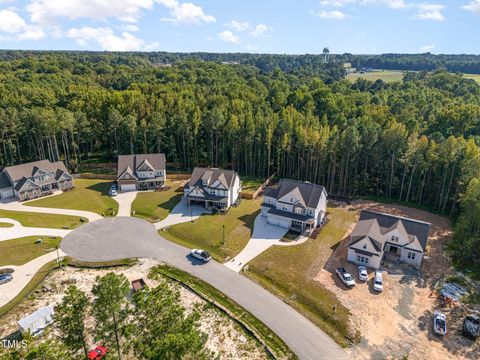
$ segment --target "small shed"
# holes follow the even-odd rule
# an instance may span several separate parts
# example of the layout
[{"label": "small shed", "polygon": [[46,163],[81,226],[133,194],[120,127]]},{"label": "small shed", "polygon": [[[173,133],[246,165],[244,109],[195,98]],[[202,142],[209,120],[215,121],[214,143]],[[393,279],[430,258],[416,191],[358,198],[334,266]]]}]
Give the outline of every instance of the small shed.
[{"label": "small shed", "polygon": [[144,289],[146,285],[146,284],[143,278],[139,278],[141,279],[134,280],[131,282],[134,294]]},{"label": "small shed", "polygon": [[32,336],[37,336],[42,334],[44,329],[53,322],[54,311],[52,307],[47,306],[41,308],[35,312],[18,321],[18,326],[21,333],[30,332]]}]

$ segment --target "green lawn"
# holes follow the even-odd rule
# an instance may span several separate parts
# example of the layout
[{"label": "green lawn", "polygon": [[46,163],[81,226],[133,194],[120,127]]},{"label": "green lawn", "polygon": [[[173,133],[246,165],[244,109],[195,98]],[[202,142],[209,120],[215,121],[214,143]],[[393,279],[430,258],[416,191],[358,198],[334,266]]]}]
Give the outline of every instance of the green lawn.
[{"label": "green lawn", "polygon": [[[59,246],[61,238],[57,237],[35,236],[26,237],[10,240],[0,242],[0,266],[13,265],[20,266],[55,249],[55,246]],[[37,245],[33,242],[38,239],[42,239],[42,243]]]},{"label": "green lawn", "polygon": [[26,212],[0,210],[0,218],[8,218],[19,221],[23,226],[31,227],[52,228],[68,228],[72,229],[77,227],[83,223],[88,222],[88,220],[84,218],[73,216],[65,215],[49,214]]},{"label": "green lawn", "polygon": [[115,200],[108,196],[108,191],[113,182],[110,181],[93,179],[75,179],[75,189],[65,192],[62,194],[41,199],[28,203],[29,206],[56,208],[90,211],[101,215],[112,216],[118,212],[118,204]]},{"label": "green lawn", "polygon": [[242,186],[242,191],[248,193],[254,193],[265,181],[265,179],[259,178],[243,177],[241,178]]},{"label": "green lawn", "polygon": [[[216,260],[223,262],[228,257],[232,258],[238,254],[245,246],[249,241],[253,227],[254,219],[260,212],[261,199],[251,200],[243,199],[238,207],[231,207],[229,211],[224,215],[219,214],[213,215],[203,215],[195,221],[176,225],[160,232],[161,235],[169,240],[190,248],[201,248],[209,251]],[[223,244],[223,225],[225,228],[225,241]]]},{"label": "green lawn", "polygon": [[[329,208],[329,221],[321,231],[317,239],[311,239],[301,245],[288,247],[274,246],[261,254],[249,263],[245,274],[260,284],[268,290],[281,298],[299,311],[324,330],[341,345],[345,346],[356,340],[356,334],[351,334],[348,328],[350,312],[340,304],[336,296],[319,283],[313,279],[323,267],[333,251],[334,247],[343,239],[348,229],[355,220],[356,213],[342,208]],[[332,310],[334,305],[338,306],[335,314]]]},{"label": "green lawn", "polygon": [[13,224],[10,223],[0,222],[0,228],[6,228],[13,227]]},{"label": "green lawn", "polygon": [[137,194],[136,198],[132,204],[132,211],[135,211],[135,217],[143,218],[151,222],[157,222],[164,219],[169,213],[180,201],[183,194],[182,192],[177,192],[180,182],[168,182],[167,185],[172,187],[168,191],[150,192],[142,192]]},{"label": "green lawn", "polygon": [[359,78],[361,78],[372,81],[381,80],[387,82],[402,81],[403,77],[403,72],[401,71],[377,70],[370,72],[366,72],[362,74],[358,73],[349,73],[345,78],[353,82],[355,82]]}]

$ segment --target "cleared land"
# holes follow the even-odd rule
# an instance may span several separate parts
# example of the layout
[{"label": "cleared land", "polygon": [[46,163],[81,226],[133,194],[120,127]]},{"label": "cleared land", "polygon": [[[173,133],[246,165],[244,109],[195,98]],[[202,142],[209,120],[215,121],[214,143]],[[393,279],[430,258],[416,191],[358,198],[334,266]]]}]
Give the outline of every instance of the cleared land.
[{"label": "cleared land", "polygon": [[[231,258],[238,254],[246,245],[250,238],[252,232],[255,217],[259,214],[260,210],[261,199],[249,200],[243,199],[239,206],[230,208],[228,212],[224,215],[219,214],[213,215],[203,215],[192,223],[191,222],[175,225],[161,232],[161,236],[171,241],[190,248],[201,248],[209,251],[216,260],[223,262],[227,257]],[[223,241],[223,229],[225,232],[225,241]]]},{"label": "cleared land", "polygon": [[359,78],[361,78],[372,81],[381,80],[388,83],[388,82],[401,81],[403,78],[403,72],[401,71],[377,70],[374,70],[376,71],[361,73],[349,73],[345,78],[353,82],[355,82]]},{"label": "cleared land", "polygon": [[177,191],[181,183],[179,182],[167,182],[167,185],[172,187],[169,190],[156,192],[139,192],[132,204],[131,208],[135,217],[142,218],[151,222],[157,222],[163,220],[181,199],[183,193]]},{"label": "cleared land", "polygon": [[[10,240],[0,242],[0,266],[13,265],[20,266],[28,262],[49,252],[54,251],[56,246],[60,245],[61,238],[57,237],[35,236],[26,237]],[[42,239],[42,244],[34,244],[37,239]]]},{"label": "cleared land", "polygon": [[53,208],[58,208],[88,211],[107,216],[114,216],[118,211],[118,204],[115,200],[108,196],[109,189],[112,184],[111,181],[93,179],[75,179],[75,189],[62,193],[63,194],[48,197],[34,201],[28,203],[28,206],[44,207]]},{"label": "cleared land", "polygon": [[476,82],[480,84],[480,74],[465,74],[464,77],[466,78],[475,80]]},{"label": "cleared land", "polygon": [[[321,231],[317,239],[311,239],[301,245],[288,247],[274,246],[258,256],[247,265],[246,275],[259,283],[268,290],[283,299],[289,304],[299,311],[324,330],[338,342],[345,346],[354,341],[355,334],[351,334],[349,330],[349,311],[341,305],[335,295],[314,279],[317,273],[322,269],[333,250],[348,234],[355,222],[357,213],[340,207],[336,208],[331,207],[327,210],[329,214],[329,221]],[[332,312],[335,305],[337,305],[336,313]]]},{"label": "cleared land", "polygon": [[89,220],[79,217],[73,216],[52,214],[48,214],[25,212],[14,211],[0,210],[0,218],[8,218],[19,221],[23,226],[31,227],[50,228],[62,228],[66,227],[72,229],[77,227],[83,223],[85,223]]},{"label": "cleared land", "polygon": [[241,178],[242,184],[242,192],[249,193],[253,193],[262,185],[265,180],[266,179],[257,178],[243,177]]}]

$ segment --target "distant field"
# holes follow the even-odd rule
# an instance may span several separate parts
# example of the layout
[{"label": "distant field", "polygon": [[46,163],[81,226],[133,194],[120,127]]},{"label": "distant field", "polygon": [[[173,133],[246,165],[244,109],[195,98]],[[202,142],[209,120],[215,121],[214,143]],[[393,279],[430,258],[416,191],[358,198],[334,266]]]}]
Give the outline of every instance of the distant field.
[{"label": "distant field", "polygon": [[[375,70],[371,72],[366,72],[362,74],[358,73],[349,73],[345,78],[353,82],[355,82],[359,78],[363,78],[371,81],[375,81],[380,79],[388,83],[388,82],[401,81],[403,77],[404,72],[397,70]],[[480,84],[480,74],[465,74],[464,77],[466,78],[475,80],[476,82]]]}]

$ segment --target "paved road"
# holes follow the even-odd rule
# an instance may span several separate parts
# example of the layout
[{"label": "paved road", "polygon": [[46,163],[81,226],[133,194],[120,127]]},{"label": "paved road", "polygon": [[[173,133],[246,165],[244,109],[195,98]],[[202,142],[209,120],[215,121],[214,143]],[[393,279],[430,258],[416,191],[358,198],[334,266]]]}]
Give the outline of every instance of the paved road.
[{"label": "paved road", "polygon": [[157,259],[183,270],[202,279],[224,293],[266,324],[270,328],[302,359],[314,360],[327,359],[347,359],[347,354],[334,341],[307,319],[276,297],[255,283],[243,276],[214,261],[207,264],[199,264],[187,256],[188,249],[170,242],[157,235],[155,227],[151,224],[141,219],[125,217],[115,217],[89,223],[73,231],[65,237],[61,244],[61,248],[66,254],[83,261],[109,261],[129,257],[140,257]]}]

